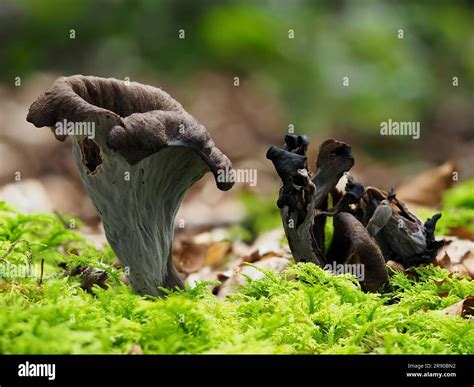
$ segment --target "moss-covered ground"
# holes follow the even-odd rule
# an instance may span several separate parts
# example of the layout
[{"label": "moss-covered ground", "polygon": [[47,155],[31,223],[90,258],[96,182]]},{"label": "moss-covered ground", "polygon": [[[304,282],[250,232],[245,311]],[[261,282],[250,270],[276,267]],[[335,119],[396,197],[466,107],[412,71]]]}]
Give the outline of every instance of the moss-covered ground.
[{"label": "moss-covered ground", "polygon": [[[133,344],[139,345],[144,353],[441,353],[474,353],[474,325],[470,319],[441,314],[442,309],[474,293],[474,282],[470,278],[451,275],[445,270],[431,265],[414,269],[407,274],[395,273],[387,288],[376,294],[363,293],[355,278],[349,275],[335,276],[311,264],[292,265],[282,274],[267,273],[263,280],[248,281],[237,293],[220,300],[211,294],[206,283],[159,298],[143,297],[134,294],[119,278],[121,271],[114,267],[114,255],[110,248],[98,250],[84,240],[78,232],[65,227],[64,220],[53,214],[21,214],[0,203],[0,353],[128,353]],[[445,194],[442,228],[448,231],[451,226],[472,227],[472,182],[468,182]],[[81,289],[78,276],[67,276],[59,266],[62,261],[72,268],[85,264],[108,271],[107,290],[95,286],[91,293]],[[42,258],[44,262],[43,284],[38,285],[39,269]],[[31,264],[33,269],[28,273],[21,270]]]}]

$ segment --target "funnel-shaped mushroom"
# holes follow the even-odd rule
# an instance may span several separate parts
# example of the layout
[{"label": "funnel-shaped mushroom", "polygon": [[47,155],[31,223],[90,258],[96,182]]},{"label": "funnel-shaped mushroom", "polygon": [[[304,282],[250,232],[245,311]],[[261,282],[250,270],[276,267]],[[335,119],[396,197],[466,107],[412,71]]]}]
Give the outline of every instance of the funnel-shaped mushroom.
[{"label": "funnel-shaped mushroom", "polygon": [[[320,146],[314,175],[311,175],[306,162],[306,152],[309,142],[305,136],[294,136],[286,135],[285,140],[285,150],[272,146],[267,153],[267,158],[272,161],[282,181],[278,203],[283,225],[292,254],[296,261],[311,262],[322,267],[329,263],[342,264],[360,264],[365,268],[365,278],[361,280],[361,284],[367,291],[376,291],[389,280],[384,259],[375,241],[361,222],[351,213],[352,209],[362,198],[365,192],[364,187],[349,176],[343,196],[335,187],[344,173],[350,170],[354,163],[350,146],[342,142],[331,139],[324,141]],[[334,216],[334,233],[329,249],[325,253],[325,225],[327,216]],[[330,194],[335,205],[328,210],[328,198]]]},{"label": "funnel-shaped mushroom", "polygon": [[[107,238],[116,255],[129,269],[129,280],[134,290],[141,294],[159,295],[158,287],[181,287],[182,283],[172,263],[171,250],[175,216],[186,191],[209,170],[214,174],[219,190],[229,190],[234,183],[222,181],[219,171],[233,168],[230,161],[215,145],[206,129],[187,113],[179,103],[161,89],[137,83],[79,75],[56,80],[50,88],[31,105],[27,120],[38,127],[57,126],[57,122],[68,124],[68,132],[73,138],[73,157],[79,169],[83,184],[103,222]],[[80,129],[92,124],[95,129],[95,137],[84,135]],[[67,135],[55,131],[56,138],[63,141]]]}]

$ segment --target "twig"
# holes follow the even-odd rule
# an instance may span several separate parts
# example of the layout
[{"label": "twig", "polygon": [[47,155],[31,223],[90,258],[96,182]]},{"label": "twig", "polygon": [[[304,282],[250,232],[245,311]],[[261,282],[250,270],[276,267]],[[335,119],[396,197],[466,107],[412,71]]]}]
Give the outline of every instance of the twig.
[{"label": "twig", "polygon": [[70,225],[68,223],[64,218],[58,211],[54,210],[53,212],[58,218],[66,229],[71,229]]},{"label": "twig", "polygon": [[43,257],[41,260],[41,265],[40,278],[38,280],[38,286],[41,287],[42,287],[43,282],[44,266],[44,261],[45,261]]}]

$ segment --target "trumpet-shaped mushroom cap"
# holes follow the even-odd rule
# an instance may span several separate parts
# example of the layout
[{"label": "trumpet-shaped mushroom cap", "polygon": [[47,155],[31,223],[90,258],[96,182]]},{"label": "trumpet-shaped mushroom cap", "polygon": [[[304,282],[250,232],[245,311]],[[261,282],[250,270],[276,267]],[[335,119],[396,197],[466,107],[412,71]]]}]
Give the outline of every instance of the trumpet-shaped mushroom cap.
[{"label": "trumpet-shaped mushroom cap", "polygon": [[[218,170],[231,168],[231,162],[215,145],[205,127],[197,122],[192,116],[185,111],[182,105],[161,89],[147,85],[108,78],[108,79],[90,76],[74,75],[76,76],[58,78],[49,89],[32,104],[26,120],[38,127],[53,126],[62,121],[85,123],[93,122],[101,126],[102,135],[106,136],[108,147],[119,153],[132,165],[164,148],[172,146],[182,146],[194,150],[205,162],[217,179]],[[227,190],[232,187],[232,183],[217,181],[218,189]],[[63,141],[67,136],[55,134],[57,139]]]}]

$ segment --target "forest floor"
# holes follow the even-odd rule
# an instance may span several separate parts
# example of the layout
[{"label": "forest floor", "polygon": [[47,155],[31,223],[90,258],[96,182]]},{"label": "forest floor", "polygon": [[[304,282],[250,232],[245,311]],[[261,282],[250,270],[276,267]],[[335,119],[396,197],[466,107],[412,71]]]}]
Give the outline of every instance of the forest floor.
[{"label": "forest floor", "polygon": [[[474,283],[470,275],[474,253],[472,240],[455,238],[434,264],[403,271],[392,270],[390,284],[377,293],[364,293],[355,277],[347,274],[336,276],[309,263],[294,264],[279,230],[264,233],[254,242],[262,248],[256,250],[240,241],[241,234],[234,229],[220,230],[218,241],[211,240],[198,265],[181,253],[176,260],[177,267],[187,273],[186,290],[168,291],[165,297],[144,297],[134,294],[126,283],[126,278],[110,247],[95,247],[83,234],[79,223],[71,230],[69,218],[50,213],[22,214],[0,201],[0,353],[138,353],[431,353],[474,354],[474,327],[473,323]],[[442,218],[438,226],[437,236],[473,232],[473,181],[467,181],[446,192],[443,198]],[[86,278],[87,268],[97,271],[96,281]],[[420,218],[433,214],[430,209],[418,209]],[[212,239],[213,232],[200,235]]]}]

